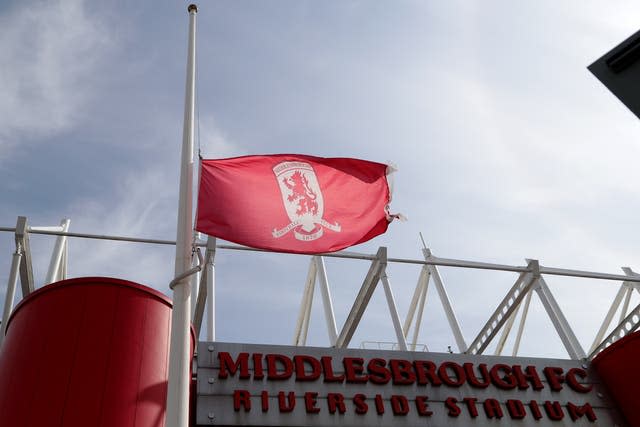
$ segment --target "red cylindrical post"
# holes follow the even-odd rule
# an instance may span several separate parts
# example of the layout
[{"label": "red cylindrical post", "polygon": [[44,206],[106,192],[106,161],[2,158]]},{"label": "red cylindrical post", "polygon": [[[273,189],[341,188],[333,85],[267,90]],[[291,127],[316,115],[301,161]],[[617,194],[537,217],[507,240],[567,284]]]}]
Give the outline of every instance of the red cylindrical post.
[{"label": "red cylindrical post", "polygon": [[50,426],[160,427],[165,424],[169,338],[171,319],[171,301],[161,293],[150,288],[124,280],[109,278],[90,277],[62,281],[37,290],[19,304],[11,316],[0,355],[0,410],[3,425]]}]

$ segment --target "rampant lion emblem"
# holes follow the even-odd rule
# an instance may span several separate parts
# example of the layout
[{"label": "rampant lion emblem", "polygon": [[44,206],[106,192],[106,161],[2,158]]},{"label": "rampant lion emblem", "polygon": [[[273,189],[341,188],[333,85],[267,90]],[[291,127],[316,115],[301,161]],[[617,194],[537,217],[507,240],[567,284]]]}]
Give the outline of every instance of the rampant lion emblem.
[{"label": "rampant lion emblem", "polygon": [[278,238],[293,230],[296,239],[304,241],[316,240],[322,236],[324,227],[336,232],[342,231],[340,225],[329,223],[322,218],[324,210],[324,202],[321,190],[315,172],[310,164],[305,162],[293,161],[279,163],[273,168],[282,196],[285,209],[291,222],[281,229],[274,229],[272,233],[273,237]]},{"label": "rampant lion emblem", "polygon": [[318,211],[317,195],[309,186],[308,178],[300,171],[296,171],[290,176],[286,176],[282,178],[284,185],[291,190],[291,194],[287,196],[287,201],[297,203],[298,208],[296,211],[296,215],[303,215],[309,213],[313,215],[316,215]]}]

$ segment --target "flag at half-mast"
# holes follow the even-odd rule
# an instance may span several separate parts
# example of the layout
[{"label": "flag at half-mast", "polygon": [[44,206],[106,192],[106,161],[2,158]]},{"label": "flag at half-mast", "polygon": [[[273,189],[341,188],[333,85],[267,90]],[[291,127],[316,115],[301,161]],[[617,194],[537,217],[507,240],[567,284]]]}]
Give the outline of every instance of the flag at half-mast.
[{"label": "flag at half-mast", "polygon": [[283,252],[312,254],[337,251],[366,241],[385,232],[394,215],[389,214],[388,207],[391,197],[387,176],[390,168],[385,164],[350,158],[325,158],[303,155],[278,154],[274,155],[259,155],[201,161],[196,230],[222,239],[251,247]]}]

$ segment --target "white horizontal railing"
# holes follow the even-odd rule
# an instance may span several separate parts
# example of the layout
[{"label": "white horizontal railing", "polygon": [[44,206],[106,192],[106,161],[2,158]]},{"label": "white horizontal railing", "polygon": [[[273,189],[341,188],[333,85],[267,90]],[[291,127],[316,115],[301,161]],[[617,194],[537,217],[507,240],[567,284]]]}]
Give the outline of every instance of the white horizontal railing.
[{"label": "white horizontal railing", "polygon": [[[387,257],[385,248],[380,248],[376,254],[370,254],[347,251],[319,254],[312,257],[294,338],[294,345],[305,345],[315,284],[318,283],[326,318],[330,345],[342,348],[348,346],[379,280],[383,283],[391,317],[398,341],[394,343],[367,341],[362,345],[427,352],[427,345],[416,344],[430,280],[435,287],[460,353],[482,354],[501,329],[502,335],[496,348],[496,355],[501,353],[523,302],[524,306],[513,351],[516,356],[532,293],[537,293],[569,355],[573,359],[592,358],[613,342],[634,331],[640,326],[640,304],[629,311],[629,300],[634,290],[640,292],[640,276],[627,267],[623,268],[625,275],[543,266],[537,260],[527,260],[527,265],[512,265],[436,257],[425,247],[423,251],[424,259],[416,259]],[[517,282],[469,346],[465,341],[437,267],[450,267],[519,273],[520,280],[527,279],[524,287]],[[544,280],[544,275],[584,278],[623,282],[588,353],[584,352]],[[5,301],[4,314],[5,320],[13,303],[18,272],[25,297],[33,289],[28,235],[34,234],[56,236],[60,239],[77,238],[163,245],[176,245],[174,240],[142,238],[130,236],[68,232],[68,223],[53,227],[29,227],[25,217],[19,217],[16,227],[0,227],[0,232],[14,233],[16,237],[16,252],[13,257],[22,256],[20,263],[14,262],[11,268],[7,294],[11,301]],[[323,257],[371,261],[371,266],[349,316],[341,331],[337,329]],[[389,263],[418,265],[422,267],[412,302],[404,322],[400,320],[386,269]],[[216,249],[236,251],[272,252],[233,244],[220,244],[212,239],[207,241],[196,241],[195,246],[206,247],[208,255],[199,288],[202,292],[193,316],[196,330],[200,331],[206,301],[214,301],[213,268]],[[62,279],[66,273],[66,244],[60,246],[52,258],[53,278]],[[210,307],[207,316],[210,329],[208,336],[215,337],[213,311]],[[620,313],[620,323],[611,327],[612,318],[619,309],[625,295],[626,299]],[[413,325],[413,339],[409,343],[408,336]],[[212,288],[207,296],[206,287]]]},{"label": "white horizontal railing", "polygon": [[[515,272],[532,272],[526,265],[511,265],[445,258],[431,256],[428,260],[422,259],[396,258],[388,257],[386,263],[397,263],[423,265],[429,265],[475,269]],[[45,227],[31,227],[28,233],[42,235],[63,236],[77,238],[104,240],[165,245],[176,245],[175,240],[141,238],[137,237],[70,232],[42,229]],[[540,274],[562,276],[586,278],[617,281],[640,282],[640,277],[631,277],[619,274],[603,273],[581,270],[540,266]],[[371,260],[377,259],[375,254],[366,254],[349,251],[339,251],[339,252],[316,254],[324,257],[350,259]],[[262,252],[275,252],[266,250],[231,244],[216,244],[216,249]],[[14,227],[0,227],[0,232],[16,232]],[[198,241],[195,246],[206,247],[206,241]]]}]

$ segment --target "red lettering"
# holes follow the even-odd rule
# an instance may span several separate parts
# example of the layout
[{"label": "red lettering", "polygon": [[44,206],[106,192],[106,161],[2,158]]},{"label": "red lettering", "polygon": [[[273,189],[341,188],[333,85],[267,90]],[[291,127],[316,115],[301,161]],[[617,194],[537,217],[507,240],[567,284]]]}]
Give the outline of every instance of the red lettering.
[{"label": "red lettering", "polygon": [[321,409],[316,406],[318,393],[314,392],[306,392],[304,396],[305,404],[305,409],[307,413],[319,413]]},{"label": "red lettering", "polygon": [[565,379],[568,385],[574,390],[580,393],[587,393],[591,391],[593,387],[592,383],[591,385],[585,386],[576,379],[576,375],[579,376],[583,379],[587,377],[587,373],[584,369],[578,368],[571,368],[567,373]]},{"label": "red lettering", "polygon": [[268,412],[269,406],[269,399],[268,392],[266,391],[262,391],[261,394],[261,406],[262,412]]},{"label": "red lettering", "polygon": [[568,412],[572,420],[575,421],[585,415],[586,415],[587,419],[592,422],[597,420],[596,415],[591,405],[587,403],[581,406],[578,406],[570,402],[567,405]]},{"label": "red lettering", "polygon": [[558,367],[545,367],[543,372],[548,381],[550,387],[553,391],[557,391],[562,390],[562,383],[564,382],[563,369]]},{"label": "red lettering", "polygon": [[329,355],[321,357],[321,362],[324,374],[324,382],[343,382],[345,377],[343,374],[338,376],[334,375],[332,363],[332,359]]},{"label": "red lettering", "polygon": [[531,382],[531,385],[534,390],[540,390],[544,388],[536,369],[535,366],[527,366],[523,372],[521,365],[514,365],[512,368],[512,372],[516,379],[517,383],[519,389],[526,389],[530,386],[528,382]]},{"label": "red lettering", "polygon": [[[293,362],[295,366],[296,376],[296,381],[313,381],[317,380],[320,376],[321,372],[321,365],[319,361],[315,358],[311,356],[303,355],[298,355],[293,357]],[[305,363],[311,368],[311,372],[307,373],[305,369]]]},{"label": "red lettering", "polygon": [[476,418],[478,415],[478,411],[476,406],[477,398],[472,398],[466,397],[462,400],[466,403],[467,407],[469,413],[472,418]]},{"label": "red lettering", "polygon": [[[517,385],[517,381],[515,377],[511,374],[511,367],[507,365],[503,364],[497,364],[492,367],[490,371],[490,375],[493,382],[495,386],[501,389],[506,390],[514,389]],[[500,375],[499,371],[503,371],[504,375]]]},{"label": "red lettering", "polygon": [[380,415],[384,414],[384,406],[382,396],[379,394],[377,394],[374,399],[376,410],[377,414]]},{"label": "red lettering", "polygon": [[387,384],[391,379],[391,375],[390,371],[386,367],[386,360],[378,358],[374,358],[369,361],[367,368],[369,375],[369,381],[375,384]]},{"label": "red lettering", "polygon": [[457,417],[460,415],[461,411],[457,404],[458,400],[456,398],[452,397],[448,397],[445,401],[445,406],[448,410],[448,416],[453,417]]},{"label": "red lettering", "polygon": [[472,363],[464,363],[463,366],[469,383],[472,387],[479,388],[487,388],[490,384],[490,377],[488,372],[487,365],[483,363],[478,366],[483,378],[484,382],[479,381],[474,371]]},{"label": "red lettering", "polygon": [[522,402],[518,400],[513,400],[511,399],[506,402],[507,409],[511,418],[514,419],[523,419],[526,415],[526,411],[524,406]]},{"label": "red lettering", "polygon": [[[438,371],[438,375],[442,382],[450,386],[458,387],[465,383],[466,379],[465,372],[462,366],[454,362],[445,362],[440,365]],[[449,376],[448,369],[452,370],[455,376],[455,380]]]},{"label": "red lettering", "polygon": [[248,362],[249,353],[240,353],[236,361],[234,362],[231,356],[228,352],[219,352],[218,357],[220,364],[220,369],[218,374],[218,378],[225,379],[229,376],[229,374],[233,376],[240,369],[239,379],[246,379],[250,378]]},{"label": "red lettering", "polygon": [[361,358],[348,357],[344,357],[343,364],[345,369],[346,381],[349,383],[366,383],[368,379],[368,375],[361,375],[364,370],[364,360]]},{"label": "red lettering", "polygon": [[251,399],[250,393],[246,390],[235,390],[233,395],[233,399],[234,411],[239,412],[243,407],[245,412],[249,412],[251,408]]},{"label": "red lettering", "polygon": [[294,410],[296,402],[295,393],[290,391],[287,396],[287,400],[285,400],[285,394],[282,390],[278,394],[279,409],[281,413],[286,413],[291,412]]},{"label": "red lettering", "polygon": [[[267,366],[267,370],[268,376],[266,377],[270,380],[285,380],[290,378],[293,372],[293,364],[290,358],[284,355],[276,354],[266,354]],[[278,362],[282,366],[283,370],[278,372]]]},{"label": "red lettering", "polygon": [[416,360],[414,363],[414,368],[417,375],[417,381],[419,385],[425,385],[429,383],[434,386],[440,386],[441,382],[436,373],[436,366],[433,362],[429,361],[420,360]]},{"label": "red lettering", "polygon": [[340,393],[328,393],[327,397],[327,401],[329,412],[333,415],[337,410],[340,414],[344,414],[346,411],[344,400],[344,396]]},{"label": "red lettering", "polygon": [[552,420],[562,420],[564,417],[564,413],[558,401],[553,401],[555,402],[546,401],[544,405],[545,410],[548,416]]},{"label": "red lettering", "polygon": [[529,406],[531,411],[534,418],[534,419],[538,420],[542,418],[542,416],[538,403],[535,401],[530,401]]},{"label": "red lettering", "polygon": [[434,413],[432,411],[428,410],[428,406],[427,399],[428,401],[428,396],[416,396],[415,401],[417,411],[419,416],[430,416]]},{"label": "red lettering", "polygon": [[405,416],[409,411],[409,405],[408,401],[406,397],[401,395],[392,395],[390,399],[392,408],[394,415],[400,415]]},{"label": "red lettering", "polygon": [[353,398],[353,400],[355,407],[355,412],[358,414],[366,414],[368,411],[368,405],[365,403],[366,397],[364,394],[358,393],[360,394],[356,394]]},{"label": "red lettering", "polygon": [[253,378],[254,380],[259,379],[263,379],[264,376],[262,362],[262,356],[264,356],[260,353],[254,353],[252,356],[254,369]]},{"label": "red lettering", "polygon": [[503,413],[499,403],[496,399],[486,399],[483,403],[484,410],[486,414],[487,418],[497,418],[499,419],[503,417]]},{"label": "red lettering", "polygon": [[411,362],[405,360],[395,359],[389,360],[389,364],[393,379],[393,384],[402,385],[409,385],[415,383],[416,377]]}]

